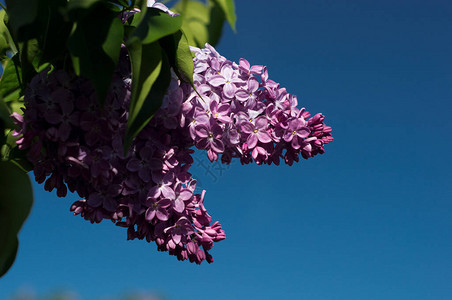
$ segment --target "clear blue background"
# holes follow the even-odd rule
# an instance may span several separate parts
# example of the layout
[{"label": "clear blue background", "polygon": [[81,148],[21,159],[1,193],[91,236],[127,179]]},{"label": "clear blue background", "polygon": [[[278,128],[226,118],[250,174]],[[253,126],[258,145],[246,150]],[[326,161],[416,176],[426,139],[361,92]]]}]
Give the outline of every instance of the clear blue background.
[{"label": "clear blue background", "polygon": [[[252,63],[268,65],[270,77],[299,97],[300,105],[315,113],[325,113],[327,124],[332,126],[335,141],[326,147],[326,154],[292,166],[241,166],[238,162],[225,170],[210,169],[217,179],[200,165],[193,167],[193,173],[207,190],[206,205],[214,219],[222,221],[228,239],[217,244],[212,251],[215,263],[198,266],[156,251],[156,246],[142,241],[126,241],[126,231],[106,221],[96,226],[70,214],[69,206],[77,197],[60,199],[35,185],[35,206],[20,235],[21,244],[16,263],[8,274],[0,280],[0,300],[20,289],[34,289],[37,294],[44,294],[56,288],[76,290],[84,299],[112,296],[131,290],[150,290],[169,299],[444,299],[452,299],[452,186],[451,182],[452,42],[452,2],[444,0],[368,1],[255,1],[237,0],[237,35],[227,28],[218,49],[227,58],[237,61],[242,56]],[[202,163],[207,165],[204,153],[197,156]]]}]

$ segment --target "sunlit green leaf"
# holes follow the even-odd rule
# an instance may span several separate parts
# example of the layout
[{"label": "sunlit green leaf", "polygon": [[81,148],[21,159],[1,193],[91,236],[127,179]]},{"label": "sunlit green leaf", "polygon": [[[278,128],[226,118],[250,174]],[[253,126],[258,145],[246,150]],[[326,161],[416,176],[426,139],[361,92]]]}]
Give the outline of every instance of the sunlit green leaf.
[{"label": "sunlit green leaf", "polygon": [[2,46],[0,54],[0,59],[2,60],[6,58],[6,51],[11,50],[14,54],[18,51],[17,50],[11,36],[10,32],[5,23],[6,22],[8,21],[8,17],[3,9],[0,12],[0,35],[2,38],[6,43],[7,44],[2,44]]},{"label": "sunlit green leaf", "polygon": [[2,40],[0,43],[0,54],[3,55],[9,48],[9,46],[6,35],[8,31],[8,30],[4,22],[5,12],[4,10],[0,10],[0,35]]},{"label": "sunlit green leaf", "polygon": [[22,77],[22,73],[19,60],[16,54],[12,59],[8,59],[4,71],[0,80],[0,97],[2,97],[4,102],[8,102],[19,98],[20,97]]},{"label": "sunlit green leaf", "polygon": [[73,59],[74,69],[78,75],[89,79],[95,88],[100,103],[103,103],[112,78],[113,73],[117,65],[121,46],[123,39],[123,32],[124,28],[120,20],[116,14],[103,5],[98,5],[98,7],[88,14],[82,20],[78,21],[68,41],[68,47]]},{"label": "sunlit green leaf", "polygon": [[170,65],[174,70],[180,79],[189,83],[193,84],[193,59],[192,54],[189,47],[188,41],[185,35],[182,31],[178,31],[172,35],[166,37],[160,40],[160,43],[164,49],[168,57]]},{"label": "sunlit green leaf", "polygon": [[195,46],[200,47],[204,47],[205,43],[209,42],[208,23],[209,25],[209,10],[207,6],[200,2],[196,1],[181,1],[174,7],[174,11],[180,13],[182,20],[182,29],[185,33],[187,37],[189,44]]},{"label": "sunlit green leaf", "polygon": [[157,42],[150,44],[143,45],[137,40],[128,46],[132,69],[132,90],[128,121],[124,145],[126,151],[129,147],[136,136],[147,124],[151,119],[156,111],[160,108],[163,97],[169,85],[171,78],[170,68],[168,60]]},{"label": "sunlit green leaf", "polygon": [[6,52],[11,49],[9,43],[8,38],[8,30],[4,22],[5,12],[6,11],[2,10],[0,12],[0,60],[2,60],[6,58]]},{"label": "sunlit green leaf", "polygon": [[198,47],[204,47],[205,43],[213,45],[217,44],[222,34],[223,25],[228,17],[232,28],[235,29],[235,25],[234,1],[225,1],[209,0],[206,4],[196,1],[180,1],[174,8],[175,11],[181,14],[183,20],[182,29],[186,34],[189,44]]},{"label": "sunlit green leaf", "polygon": [[236,20],[235,7],[234,0],[212,0],[215,2],[219,4],[223,10],[223,11],[225,14],[227,20],[233,30],[235,31],[235,24]]},{"label": "sunlit green leaf", "polygon": [[144,14],[140,19],[139,24],[129,37],[128,43],[132,43],[138,38],[143,44],[147,44],[152,43],[156,41],[161,38],[174,33],[178,31],[181,27],[182,23],[182,19],[180,16],[172,17],[165,13],[160,10],[153,8],[148,8]]},{"label": "sunlit green leaf", "polygon": [[3,276],[9,269],[14,261],[18,246],[17,235],[21,228],[24,222],[28,216],[32,206],[33,200],[32,186],[28,175],[12,162],[4,161],[0,163],[0,174],[7,174],[7,176],[1,176],[0,181],[0,189],[2,192],[0,198],[0,276]]}]

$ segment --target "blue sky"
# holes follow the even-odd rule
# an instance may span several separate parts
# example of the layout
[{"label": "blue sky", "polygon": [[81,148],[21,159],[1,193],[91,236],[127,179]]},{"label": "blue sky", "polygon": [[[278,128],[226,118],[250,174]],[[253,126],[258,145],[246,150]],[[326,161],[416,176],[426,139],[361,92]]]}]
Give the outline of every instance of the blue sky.
[{"label": "blue sky", "polygon": [[[238,162],[221,171],[212,166],[209,175],[201,164],[193,167],[193,173],[207,191],[205,204],[214,219],[220,220],[228,237],[213,248],[214,264],[197,266],[156,251],[156,246],[142,241],[126,241],[126,231],[106,221],[96,226],[70,214],[69,206],[77,197],[59,198],[35,184],[35,206],[20,235],[21,244],[16,263],[8,274],[0,280],[0,299],[4,299],[19,290],[32,290],[41,295],[56,289],[72,289],[85,299],[108,298],[132,290],[151,291],[169,299],[434,299],[452,299],[452,201],[451,167],[452,57],[452,4],[448,1],[248,1],[237,1],[237,35],[227,28],[217,50],[232,61],[245,57],[253,64],[267,64],[270,77],[298,96],[299,103],[313,113],[321,112],[326,115],[326,123],[333,127],[334,142],[327,145],[325,154],[292,166],[241,166]],[[205,154],[196,154],[200,161],[207,165]]]}]

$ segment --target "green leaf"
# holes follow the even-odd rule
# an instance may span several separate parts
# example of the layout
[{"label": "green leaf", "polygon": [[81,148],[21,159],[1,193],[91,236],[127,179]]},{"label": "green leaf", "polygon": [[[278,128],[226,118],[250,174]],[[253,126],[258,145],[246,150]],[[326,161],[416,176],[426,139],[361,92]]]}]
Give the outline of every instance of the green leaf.
[{"label": "green leaf", "polygon": [[160,108],[162,100],[171,80],[170,66],[167,58],[158,42],[143,45],[139,40],[137,40],[128,46],[132,69],[132,91],[128,122],[124,142],[125,152],[129,148],[133,140],[152,118],[155,112]]},{"label": "green leaf", "polygon": [[184,33],[180,30],[175,33],[160,40],[160,44],[163,48],[168,56],[169,62],[171,66],[174,70],[180,79],[193,85],[193,59],[192,54],[189,47],[188,41]]},{"label": "green leaf", "polygon": [[120,5],[126,8],[129,8],[130,7],[128,1],[124,0],[111,0],[109,1],[118,5]]},{"label": "green leaf", "polygon": [[40,54],[41,54],[37,39],[31,39],[24,42],[19,43],[19,50],[21,66],[22,74],[22,84],[23,84],[22,88],[26,88],[27,83],[30,82],[33,77],[37,74],[35,66],[40,66]]},{"label": "green leaf", "polygon": [[39,32],[39,28],[35,26],[38,18],[39,12],[39,0],[6,0],[6,2],[9,20],[9,25],[11,29],[13,37],[19,41],[23,41],[29,38],[29,37],[33,37]]},{"label": "green leaf", "polygon": [[18,55],[15,55],[14,57],[8,60],[0,81],[0,97],[2,97],[4,102],[7,102],[18,99],[20,97],[22,82],[22,72],[19,60]]},{"label": "green leaf", "polygon": [[79,10],[85,11],[100,3],[100,0],[72,0],[68,2],[67,9],[70,14],[72,14],[74,11]]},{"label": "green leaf", "polygon": [[41,62],[48,62],[55,64],[60,63],[59,68],[62,68],[64,64],[62,61],[67,51],[66,42],[71,32],[73,24],[67,17],[66,15],[62,13],[68,4],[74,1],[67,2],[67,0],[41,0],[40,4],[42,6],[39,16],[41,27],[39,39],[39,43],[42,53]]},{"label": "green leaf", "polygon": [[197,1],[180,1],[174,8],[174,10],[180,13],[183,19],[182,28],[187,37],[189,44],[202,48],[207,43],[213,45],[217,44],[221,36],[224,22],[227,18],[230,22],[231,26],[235,31],[235,23],[234,2],[229,0],[209,0],[207,5]]},{"label": "green leaf", "polygon": [[129,37],[128,43],[133,43],[137,38],[144,44],[149,44],[155,42],[161,38],[174,33],[178,31],[181,27],[182,23],[182,19],[180,16],[172,17],[165,13],[160,10],[153,8],[148,8],[142,16],[137,27],[136,28]]},{"label": "green leaf", "polygon": [[[3,129],[9,128],[13,128],[15,127],[10,116],[11,114],[11,110],[10,112],[9,108],[1,96],[0,99],[0,123],[4,124],[3,125]],[[3,135],[3,131],[0,131],[0,135]]]},{"label": "green leaf", "polygon": [[6,56],[6,52],[10,49],[9,44],[4,35],[0,35],[0,60],[3,60]]},{"label": "green leaf", "polygon": [[209,0],[209,22],[207,26],[208,29],[209,39],[208,43],[212,45],[216,45],[219,41],[222,34],[223,28],[226,18],[225,14],[221,6],[215,1]]},{"label": "green leaf", "polygon": [[2,47],[0,51],[0,59],[3,60],[7,58],[5,53],[9,50],[13,51],[14,55],[17,51],[17,50],[13,41],[11,35],[7,26],[6,25],[7,20],[8,22],[8,17],[3,9],[0,12],[0,35],[2,39],[7,43],[5,44],[4,45],[2,41]]},{"label": "green leaf", "polygon": [[11,49],[10,48],[8,38],[9,32],[4,22],[5,12],[6,11],[2,10],[0,12],[0,60],[2,60],[6,58],[6,52]]},{"label": "green leaf", "polygon": [[84,77],[90,80],[96,91],[100,103],[103,104],[112,78],[113,73],[118,63],[120,50],[123,39],[123,34],[124,28],[117,14],[104,5],[99,5],[94,9],[81,20],[77,22],[73,31],[70,36],[67,44],[73,60],[73,66],[77,75]]},{"label": "green leaf", "polygon": [[175,6],[173,10],[181,14],[182,20],[182,29],[186,35],[189,43],[191,45],[199,47],[204,47],[205,43],[209,42],[209,34],[208,30],[209,18],[209,10],[207,6],[197,1],[181,1]]},{"label": "green leaf", "polygon": [[15,260],[17,255],[18,247],[19,242],[17,237],[13,237],[6,241],[9,245],[8,249],[5,250],[5,254],[3,255],[0,254],[0,277],[7,273],[7,272],[11,267],[13,264]]},{"label": "green leaf", "polygon": [[235,7],[234,0],[212,0],[215,2],[219,4],[225,14],[226,18],[234,32],[236,31],[235,24],[236,20]]},{"label": "green leaf", "polygon": [[30,212],[33,201],[33,195],[31,182],[27,174],[23,172],[20,168],[13,163],[8,161],[0,162],[0,174],[7,174],[7,176],[2,176],[0,180],[0,190],[2,191],[0,199],[0,276],[3,276],[9,269],[13,263],[17,252],[18,244],[17,236],[23,224]]}]

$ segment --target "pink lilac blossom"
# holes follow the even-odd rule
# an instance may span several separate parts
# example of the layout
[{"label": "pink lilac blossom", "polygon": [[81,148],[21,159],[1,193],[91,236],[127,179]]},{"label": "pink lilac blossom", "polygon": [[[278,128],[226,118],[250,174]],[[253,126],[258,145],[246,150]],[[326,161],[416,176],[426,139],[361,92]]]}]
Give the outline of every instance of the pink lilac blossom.
[{"label": "pink lilac blossom", "polygon": [[213,47],[207,44],[205,49],[191,48],[194,53],[194,83],[198,93],[187,83],[181,82],[174,76],[165,96],[160,110],[134,141],[127,154],[123,154],[123,137],[126,129],[131,89],[131,77],[128,57],[124,49],[103,108],[99,107],[93,88],[87,80],[71,76],[63,71],[43,72],[34,77],[26,92],[24,115],[16,114],[12,116],[19,128],[14,134],[20,149],[28,149],[28,158],[33,165],[35,178],[38,183],[45,183],[45,189],[49,191],[56,189],[58,197],[66,196],[68,189],[83,198],[71,205],[71,211],[94,223],[109,219],[118,226],[126,227],[128,239],[144,239],[155,242],[159,251],[167,251],[178,258],[199,264],[204,260],[210,263],[214,260],[209,252],[215,243],[226,238],[220,223],[213,221],[204,206],[205,191],[195,195],[196,181],[189,172],[192,162],[193,146],[206,152],[210,161],[219,160],[227,164],[234,158],[240,159],[241,163],[278,164],[282,158],[289,166],[301,156],[306,159],[324,153],[324,145],[332,141],[331,128],[323,123],[324,117],[321,113],[311,117],[305,109],[297,109],[297,98],[289,94],[275,82],[268,79],[267,69],[262,66],[252,66],[243,58],[238,65],[219,55]]},{"label": "pink lilac blossom", "polygon": [[299,160],[299,154],[306,159],[324,153],[324,145],[332,141],[331,128],[323,123],[324,117],[321,113],[310,118],[310,114],[303,108],[297,108],[298,102],[296,96],[290,94],[276,82],[268,79],[268,72],[265,66],[251,66],[247,60],[241,58],[239,65],[228,60],[222,56],[210,45],[206,45],[205,49],[191,48],[195,55],[194,81],[200,95],[192,91],[183,104],[183,112],[181,118],[181,126],[191,122],[190,132],[196,147],[207,151],[209,160],[214,161],[221,155],[222,162],[229,163],[233,157],[240,158],[242,165],[253,161],[259,164],[279,164],[281,157],[289,165]]}]

